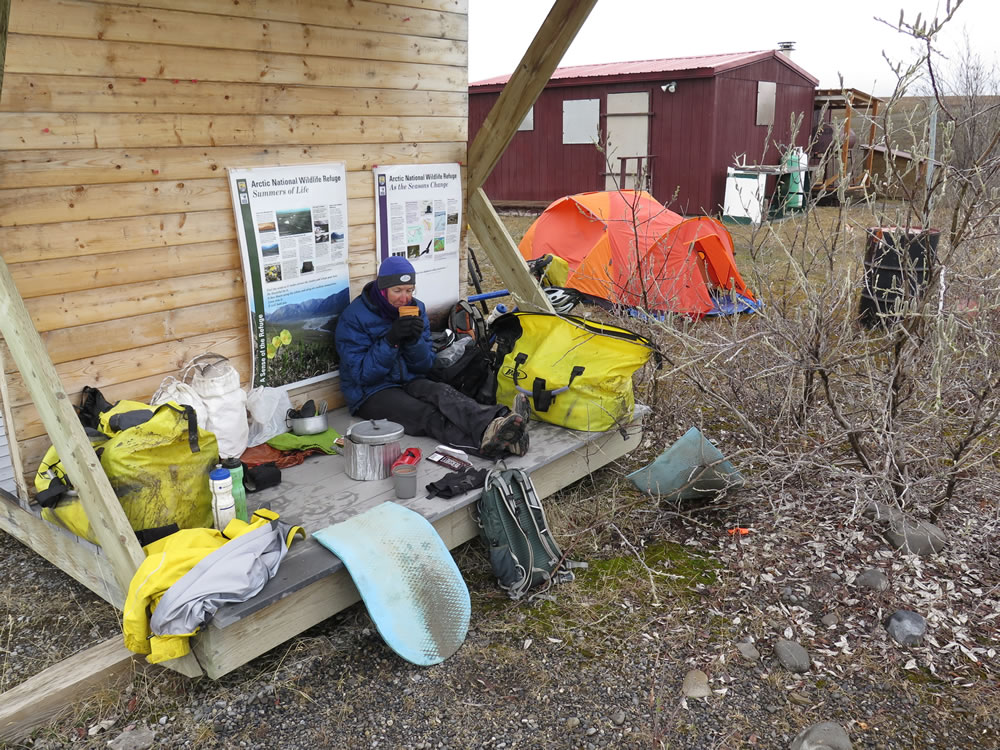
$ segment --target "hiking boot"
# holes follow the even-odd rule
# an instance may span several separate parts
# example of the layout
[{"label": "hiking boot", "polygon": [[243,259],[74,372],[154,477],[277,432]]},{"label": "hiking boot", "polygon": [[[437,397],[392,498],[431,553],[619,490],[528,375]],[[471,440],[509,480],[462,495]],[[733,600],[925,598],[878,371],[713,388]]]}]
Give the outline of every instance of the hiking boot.
[{"label": "hiking boot", "polygon": [[529,420],[531,410],[528,396],[518,390],[515,396],[513,403],[513,412],[521,416],[526,424]]},{"label": "hiking boot", "polygon": [[517,392],[513,404],[513,412],[524,419],[524,430],[522,436],[517,440],[506,443],[504,447],[511,455],[518,456],[524,456],[527,452],[529,448],[529,442],[528,429],[530,417],[530,402],[528,396],[521,392]]},{"label": "hiking boot", "polygon": [[505,415],[495,418],[484,431],[481,442],[480,452],[488,456],[497,456],[510,449],[510,446],[518,443],[526,433],[526,422],[522,415],[515,412],[510,412]]},{"label": "hiking boot", "polygon": [[520,439],[512,443],[505,444],[505,448],[512,456],[525,456],[529,449],[529,436],[526,421],[524,431]]}]

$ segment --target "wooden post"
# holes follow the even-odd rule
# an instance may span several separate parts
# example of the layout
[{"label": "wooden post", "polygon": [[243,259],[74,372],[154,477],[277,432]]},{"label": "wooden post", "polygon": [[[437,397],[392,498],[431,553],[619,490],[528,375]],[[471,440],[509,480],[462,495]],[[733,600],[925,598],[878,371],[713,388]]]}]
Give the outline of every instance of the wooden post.
[{"label": "wooden post", "polygon": [[521,307],[554,313],[552,305],[533,279],[510,236],[481,188],[499,161],[520,125],[598,0],[556,0],[546,18],[469,147],[468,162],[469,223],[494,266]]},{"label": "wooden post", "polygon": [[78,703],[130,676],[135,668],[142,668],[136,656],[126,649],[119,638],[113,638],[78,653],[60,662],[0,695],[0,742],[16,743],[29,735],[32,731],[49,723]]},{"label": "wooden post", "polygon": [[[64,389],[53,364],[22,300],[5,261],[0,257],[0,330],[19,369],[48,434],[56,448],[63,466],[77,492],[97,540],[110,564],[113,575],[123,591],[127,591],[131,580],[144,557],[133,530]],[[193,653],[163,664],[187,676],[200,676],[202,671]],[[75,544],[68,539],[61,543]]]},{"label": "wooden post", "polygon": [[845,187],[849,189],[853,187],[849,167],[850,136],[851,132],[851,117],[853,106],[853,92],[848,92],[845,98],[846,102],[843,141],[841,152],[841,179],[846,180]]},{"label": "wooden post", "polygon": [[483,186],[517,131],[520,124],[545,86],[581,27],[598,0],[556,0],[553,6],[475,137],[468,151],[468,184],[470,194]]},{"label": "wooden post", "polygon": [[71,404],[42,341],[18,292],[5,261],[0,258],[0,330],[21,373],[45,427],[59,454],[61,462],[78,493],[95,535],[110,563],[116,579],[125,591],[144,556],[132,529],[77,415]]},{"label": "wooden post", "polygon": [[[870,125],[868,139],[869,146],[865,168],[866,175],[871,179],[871,174],[873,166],[874,149],[876,130],[876,118],[878,114],[878,106],[879,100],[871,96],[868,101],[869,106],[868,110],[870,118]],[[886,158],[889,159],[891,155],[888,142],[886,144]]]},{"label": "wooden post", "polygon": [[554,309],[545,294],[530,273],[513,240],[485,194],[481,188],[470,192],[468,200],[468,220],[471,227],[497,272],[504,279],[508,289],[514,297],[519,308],[554,313]]},{"label": "wooden post", "polygon": [[11,464],[14,474],[16,494],[21,508],[27,510],[29,505],[20,449],[16,436],[14,426],[14,421],[11,410],[6,378],[4,374],[6,372],[5,359],[2,352],[0,352],[0,415],[8,435],[7,442]]}]

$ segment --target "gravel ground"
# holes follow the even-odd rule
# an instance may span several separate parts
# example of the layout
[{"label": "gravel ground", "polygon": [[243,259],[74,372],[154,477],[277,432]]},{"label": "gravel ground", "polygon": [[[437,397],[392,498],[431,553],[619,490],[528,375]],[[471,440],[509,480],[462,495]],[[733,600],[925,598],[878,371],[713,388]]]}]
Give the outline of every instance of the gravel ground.
[{"label": "gravel ground", "polygon": [[[155,731],[154,747],[257,748],[786,748],[799,730],[819,721],[836,721],[848,731],[855,748],[1000,748],[995,658],[946,644],[996,643],[992,615],[998,611],[995,551],[963,536],[948,557],[922,559],[886,550],[861,517],[818,541],[808,513],[762,506],[742,492],[737,503],[694,522],[679,520],[622,484],[623,465],[606,469],[549,500],[550,520],[574,556],[592,562],[576,581],[553,592],[555,599],[515,605],[494,587],[478,541],[456,549],[456,559],[471,588],[473,611],[470,636],[456,655],[441,665],[423,669],[404,662],[385,647],[362,607],[356,606],[220,680],[189,680],[155,668],[140,670],[122,686],[88,701],[20,747],[104,747],[133,727]],[[4,688],[80,648],[117,633],[114,611],[12,539],[1,537],[0,558],[21,584],[4,593]],[[930,614],[936,607],[966,615],[964,626],[943,618],[931,624],[931,642],[908,650],[891,643],[879,620],[904,604]],[[814,662],[806,674],[792,674],[778,664],[771,651],[778,638],[795,638],[807,648]],[[866,593],[847,582],[873,561],[890,575],[890,589]],[[685,699],[680,686],[692,668],[707,673],[711,696]],[[740,654],[735,644],[752,639],[761,656],[752,662]],[[735,538],[724,531],[735,516],[752,534]],[[969,564],[980,553],[991,580]],[[819,620],[832,613],[838,622],[825,627]]]}]

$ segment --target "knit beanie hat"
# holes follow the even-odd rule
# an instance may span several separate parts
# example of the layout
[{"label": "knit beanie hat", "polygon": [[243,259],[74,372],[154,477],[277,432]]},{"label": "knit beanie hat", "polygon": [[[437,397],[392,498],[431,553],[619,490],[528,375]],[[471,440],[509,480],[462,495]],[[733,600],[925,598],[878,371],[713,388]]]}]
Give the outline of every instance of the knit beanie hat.
[{"label": "knit beanie hat", "polygon": [[403,256],[390,256],[381,263],[377,277],[377,285],[379,289],[385,289],[395,286],[415,284],[415,271],[413,265]]}]

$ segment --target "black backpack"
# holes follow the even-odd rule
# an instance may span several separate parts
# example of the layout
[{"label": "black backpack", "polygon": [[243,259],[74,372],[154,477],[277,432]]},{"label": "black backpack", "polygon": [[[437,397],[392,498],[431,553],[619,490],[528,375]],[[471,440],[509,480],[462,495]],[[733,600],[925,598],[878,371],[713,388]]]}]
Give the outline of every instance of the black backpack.
[{"label": "black backpack", "polygon": [[[484,404],[495,404],[495,387],[489,387],[492,356],[490,352],[486,322],[480,310],[466,300],[458,300],[449,315],[448,325],[455,335],[455,341],[438,352],[436,361],[428,375],[429,379],[449,384],[460,392]],[[461,354],[456,356],[459,349]]]}]

